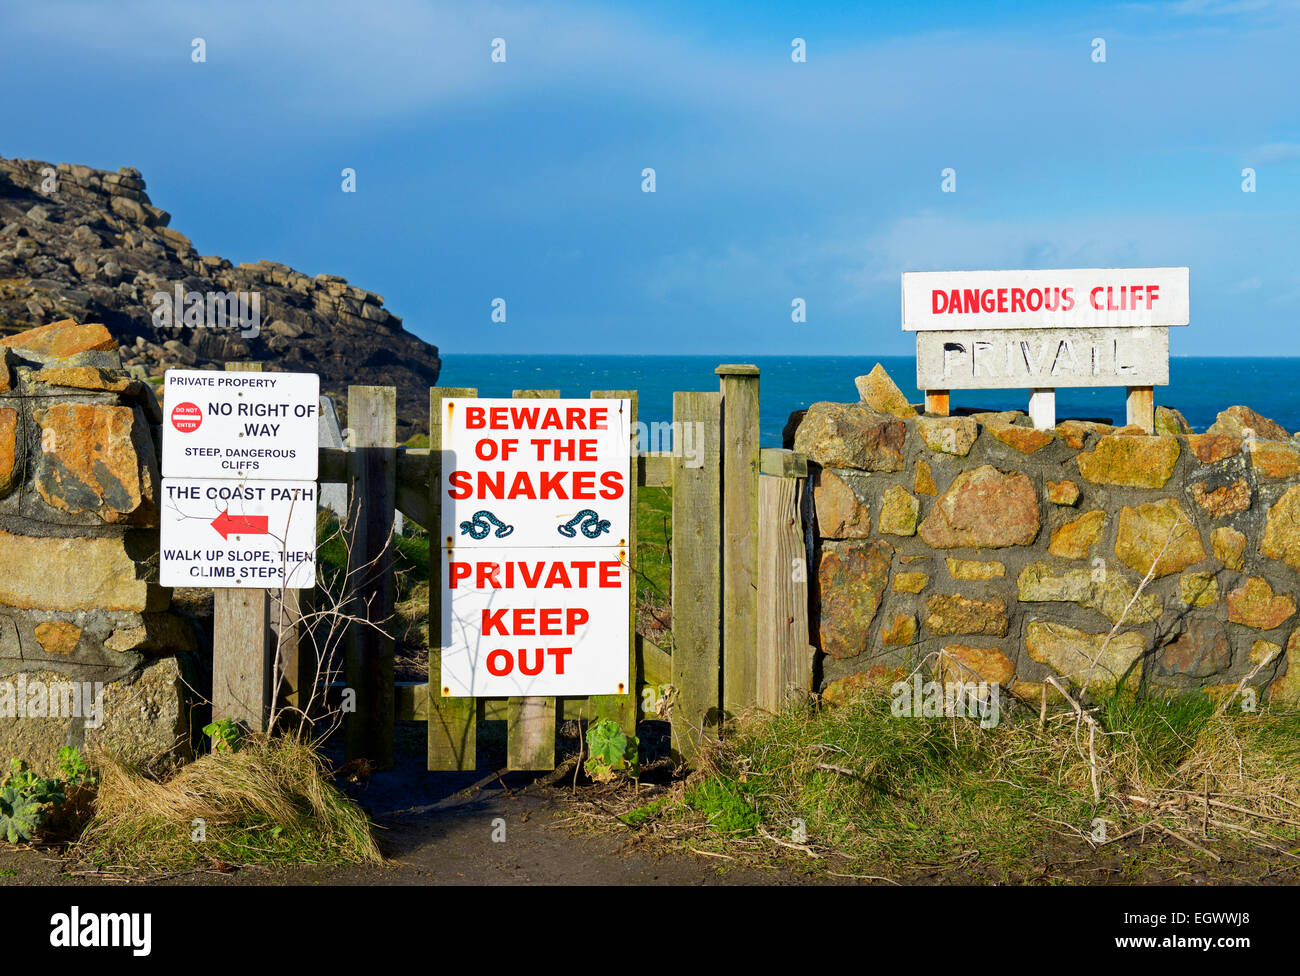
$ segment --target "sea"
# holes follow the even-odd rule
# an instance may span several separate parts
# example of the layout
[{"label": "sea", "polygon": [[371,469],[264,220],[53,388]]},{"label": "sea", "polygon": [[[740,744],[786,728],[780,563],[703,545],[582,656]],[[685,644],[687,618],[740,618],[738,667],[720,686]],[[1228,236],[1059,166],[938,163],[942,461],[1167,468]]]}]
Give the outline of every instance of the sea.
[{"label": "sea", "polygon": [[[477,388],[481,397],[509,397],[517,389],[559,389],[564,397],[587,397],[592,390],[637,389],[639,418],[648,424],[671,422],[673,391],[717,391],[716,366],[725,363],[750,363],[760,368],[760,411],[761,445],[780,448],[782,431],[790,414],[817,401],[857,401],[854,379],[881,363],[913,404],[922,401],[916,386],[914,357],[601,355],[595,356],[444,354],[439,385]],[[1239,358],[1171,357],[1169,386],[1156,388],[1155,403],[1178,408],[1196,431],[1204,431],[1225,407],[1243,403],[1293,432],[1300,431],[1300,393],[1295,382],[1300,375],[1300,358]],[[1078,418],[1124,423],[1125,390],[1118,388],[1057,389],[1057,419]],[[1028,390],[953,391],[951,406],[992,410],[1027,409]]]}]

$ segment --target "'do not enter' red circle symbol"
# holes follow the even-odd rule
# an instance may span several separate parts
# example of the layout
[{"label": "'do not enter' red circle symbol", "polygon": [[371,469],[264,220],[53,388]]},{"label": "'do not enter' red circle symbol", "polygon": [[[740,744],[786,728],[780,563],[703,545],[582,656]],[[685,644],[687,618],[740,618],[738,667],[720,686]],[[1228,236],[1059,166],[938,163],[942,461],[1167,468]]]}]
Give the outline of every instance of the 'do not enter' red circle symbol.
[{"label": "'do not enter' red circle symbol", "polygon": [[175,406],[171,412],[171,422],[174,428],[182,433],[189,433],[198,429],[202,422],[202,412],[198,405],[192,402],[183,402]]}]

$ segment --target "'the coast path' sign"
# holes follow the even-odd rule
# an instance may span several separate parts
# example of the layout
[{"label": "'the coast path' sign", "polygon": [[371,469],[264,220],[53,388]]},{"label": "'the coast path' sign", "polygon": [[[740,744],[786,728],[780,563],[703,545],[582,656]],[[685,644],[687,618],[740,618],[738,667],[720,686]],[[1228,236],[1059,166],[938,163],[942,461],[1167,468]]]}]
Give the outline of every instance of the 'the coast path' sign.
[{"label": "'the coast path' sign", "polygon": [[630,401],[617,399],[476,399],[445,399],[442,404],[442,559],[442,693],[444,697],[624,695],[630,691],[627,648],[629,639]]},{"label": "'the coast path' sign", "polygon": [[946,415],[950,389],[1031,388],[1029,412],[1036,427],[1054,426],[1056,387],[1125,386],[1128,390],[1128,421],[1152,429],[1153,386],[1168,384],[1169,327],[1189,324],[1189,269],[1166,268],[924,272],[902,274],[902,329],[917,333],[917,387],[926,392],[926,409]]},{"label": "'the coast path' sign", "polygon": [[160,583],[165,586],[281,589],[311,588],[315,582],[315,521],[317,504],[319,379],[316,374],[168,370],[164,382]]}]

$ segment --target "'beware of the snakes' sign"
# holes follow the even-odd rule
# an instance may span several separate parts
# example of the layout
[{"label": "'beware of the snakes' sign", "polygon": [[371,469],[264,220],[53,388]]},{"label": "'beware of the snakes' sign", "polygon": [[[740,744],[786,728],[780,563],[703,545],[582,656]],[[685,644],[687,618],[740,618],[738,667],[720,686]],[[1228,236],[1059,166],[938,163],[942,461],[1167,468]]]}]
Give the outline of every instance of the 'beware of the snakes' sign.
[{"label": "'beware of the snakes' sign", "polygon": [[474,399],[443,400],[441,509],[442,539],[442,693],[444,697],[574,696],[628,693],[630,462],[630,401],[617,399]]}]

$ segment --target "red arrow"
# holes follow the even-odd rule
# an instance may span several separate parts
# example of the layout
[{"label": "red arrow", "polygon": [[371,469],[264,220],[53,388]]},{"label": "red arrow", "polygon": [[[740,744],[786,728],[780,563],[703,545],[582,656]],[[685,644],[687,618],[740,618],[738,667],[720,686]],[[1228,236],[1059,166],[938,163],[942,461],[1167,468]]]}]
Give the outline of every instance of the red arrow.
[{"label": "red arrow", "polygon": [[226,540],[231,533],[248,534],[267,534],[269,517],[263,516],[229,516],[228,508],[210,523]]}]

